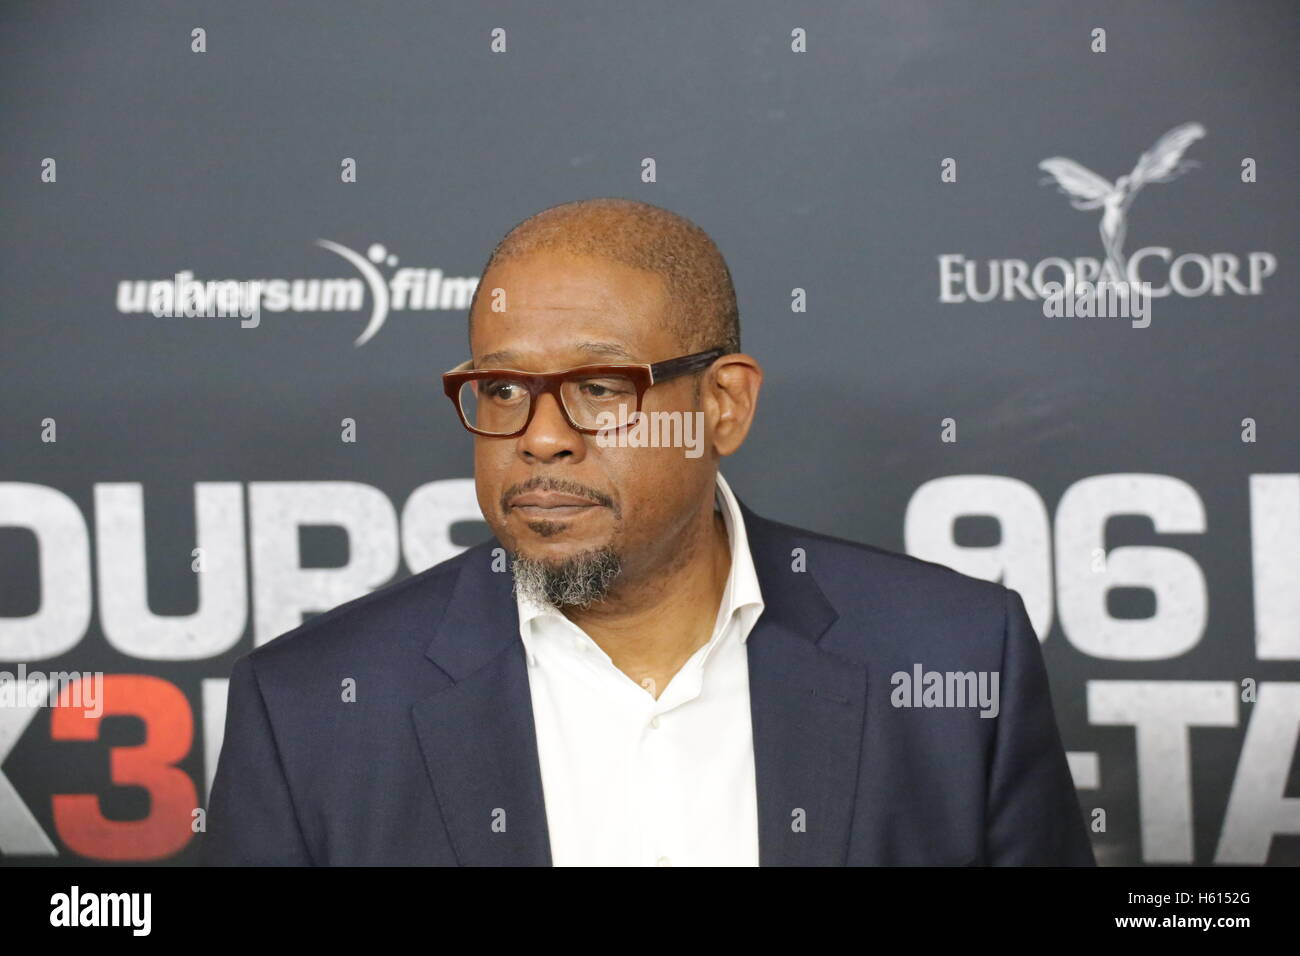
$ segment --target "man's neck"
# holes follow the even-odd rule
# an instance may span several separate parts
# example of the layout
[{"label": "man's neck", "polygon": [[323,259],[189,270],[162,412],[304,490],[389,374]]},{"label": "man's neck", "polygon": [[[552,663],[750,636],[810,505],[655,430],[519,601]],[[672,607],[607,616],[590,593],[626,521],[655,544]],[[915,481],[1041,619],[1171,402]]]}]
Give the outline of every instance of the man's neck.
[{"label": "man's neck", "polygon": [[720,513],[711,508],[692,524],[687,541],[678,538],[677,546],[686,558],[642,582],[627,582],[605,601],[588,609],[565,609],[566,616],[585,631],[617,667],[657,698],[682,666],[711,637],[730,570],[731,552],[725,521]]}]

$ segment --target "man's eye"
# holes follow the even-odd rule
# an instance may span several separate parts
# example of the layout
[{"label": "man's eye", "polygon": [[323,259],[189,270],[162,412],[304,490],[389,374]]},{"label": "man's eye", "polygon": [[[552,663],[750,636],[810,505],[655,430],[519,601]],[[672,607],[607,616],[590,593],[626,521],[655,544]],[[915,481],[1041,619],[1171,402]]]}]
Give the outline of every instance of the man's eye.
[{"label": "man's eye", "polygon": [[516,383],[499,380],[489,380],[484,383],[482,390],[484,395],[494,400],[501,401],[512,401],[518,399],[522,391]]},{"label": "man's eye", "polygon": [[580,390],[585,397],[599,399],[619,396],[629,393],[626,383],[608,380],[587,380],[580,383]]}]

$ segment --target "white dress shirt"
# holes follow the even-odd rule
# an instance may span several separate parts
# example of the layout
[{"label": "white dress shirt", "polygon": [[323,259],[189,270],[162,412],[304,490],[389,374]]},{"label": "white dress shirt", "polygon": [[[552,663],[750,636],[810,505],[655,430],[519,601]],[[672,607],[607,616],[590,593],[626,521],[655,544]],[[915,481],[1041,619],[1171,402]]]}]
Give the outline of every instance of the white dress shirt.
[{"label": "white dress shirt", "polygon": [[746,640],[764,607],[739,505],[720,473],[714,502],[726,522],[732,561],[711,639],[690,657],[657,699],[618,668],[590,636],[550,605],[538,606],[517,595],[521,637],[525,647],[552,859],[555,866],[720,865],[758,865],[757,807]]}]

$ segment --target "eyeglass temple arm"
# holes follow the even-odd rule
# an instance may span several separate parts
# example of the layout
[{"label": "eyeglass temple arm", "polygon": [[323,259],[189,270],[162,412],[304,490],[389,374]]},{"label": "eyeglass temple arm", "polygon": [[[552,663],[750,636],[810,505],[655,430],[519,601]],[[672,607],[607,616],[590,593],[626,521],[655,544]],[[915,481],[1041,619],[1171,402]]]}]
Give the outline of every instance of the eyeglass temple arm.
[{"label": "eyeglass temple arm", "polygon": [[653,384],[705,368],[722,355],[726,354],[723,349],[715,348],[704,352],[669,360],[651,365],[650,368]]}]

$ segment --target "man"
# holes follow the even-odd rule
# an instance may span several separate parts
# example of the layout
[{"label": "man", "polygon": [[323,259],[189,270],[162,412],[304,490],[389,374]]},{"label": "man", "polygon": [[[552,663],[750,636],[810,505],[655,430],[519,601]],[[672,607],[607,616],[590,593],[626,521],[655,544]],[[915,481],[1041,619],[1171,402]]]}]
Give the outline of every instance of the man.
[{"label": "man", "polygon": [[[644,203],[604,198],[555,206],[521,223],[493,250],[470,311],[471,360],[443,377],[455,413],[474,435],[477,501],[496,539],[309,622],[238,660],[231,677],[225,740],[210,801],[205,858],[228,864],[640,865],[1093,864],[1094,860],[1053,714],[1040,646],[1017,593],[928,563],[768,521],[740,504],[717,466],[741,446],[754,419],[763,371],[740,347],[736,300],[726,263],[708,236],[683,218]],[[957,676],[941,686],[903,687],[930,670]],[[694,422],[702,453],[684,447]]]}]

